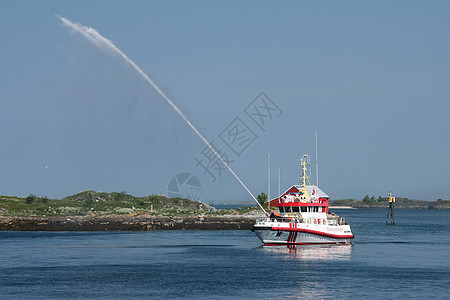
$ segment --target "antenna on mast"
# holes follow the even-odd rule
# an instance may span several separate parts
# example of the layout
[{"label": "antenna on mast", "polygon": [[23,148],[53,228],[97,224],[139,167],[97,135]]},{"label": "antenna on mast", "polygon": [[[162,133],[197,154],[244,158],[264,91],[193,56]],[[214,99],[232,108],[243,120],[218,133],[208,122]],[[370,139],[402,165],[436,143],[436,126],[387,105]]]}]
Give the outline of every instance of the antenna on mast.
[{"label": "antenna on mast", "polygon": [[318,134],[316,129],[315,136],[315,142],[317,143],[315,143],[316,156],[315,154],[316,158],[316,185],[318,188],[319,184],[319,179],[318,162]]},{"label": "antenna on mast", "polygon": [[280,198],[281,193],[280,195],[280,166],[278,169],[278,195]]},{"label": "antenna on mast", "polygon": [[305,156],[304,154],[300,160],[300,164],[302,168],[302,173],[301,177],[300,177],[302,181],[301,185],[304,187],[306,186],[306,182],[307,180],[309,184],[309,180],[310,176],[308,176],[307,171],[306,165],[310,165],[310,159],[309,154],[306,154]]}]

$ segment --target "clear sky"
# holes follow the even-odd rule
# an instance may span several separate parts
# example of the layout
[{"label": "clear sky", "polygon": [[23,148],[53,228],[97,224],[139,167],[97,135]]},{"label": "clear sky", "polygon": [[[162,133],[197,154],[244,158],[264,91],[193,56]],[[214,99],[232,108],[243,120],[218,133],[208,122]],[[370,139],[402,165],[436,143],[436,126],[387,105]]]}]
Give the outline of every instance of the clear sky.
[{"label": "clear sky", "polygon": [[[302,154],[311,153],[312,182],[315,182],[315,130],[319,138],[319,186],[333,198],[362,198],[365,194],[385,196],[391,189],[394,195],[423,200],[450,199],[450,1],[105,1],[4,1],[0,1],[0,194],[25,196],[29,194],[58,198],[88,189],[110,192],[125,191],[133,195],[166,194],[175,187],[170,180],[179,173],[194,174],[201,184],[201,200],[207,203],[252,201],[246,191],[228,172],[221,170],[204,149],[205,145],[151,86],[134,70],[119,57],[96,47],[81,36],[64,27],[55,14],[93,28],[111,41],[142,68],[185,114],[207,139],[211,141],[253,193],[267,192],[267,155],[271,154],[271,196],[278,193],[278,167],[281,171],[281,190],[299,182],[299,161]],[[182,194],[191,191],[184,184]]]}]

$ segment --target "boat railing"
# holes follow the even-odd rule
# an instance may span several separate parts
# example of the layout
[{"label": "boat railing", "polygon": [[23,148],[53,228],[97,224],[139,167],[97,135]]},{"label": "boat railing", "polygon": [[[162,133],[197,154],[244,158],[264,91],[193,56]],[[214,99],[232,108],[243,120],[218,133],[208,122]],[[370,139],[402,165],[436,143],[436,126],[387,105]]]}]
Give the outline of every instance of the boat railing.
[{"label": "boat railing", "polygon": [[265,217],[267,218],[262,218],[257,221],[262,222],[266,222],[290,223],[303,223],[304,221],[303,219],[299,219],[295,217],[280,217],[270,218]]},{"label": "boat railing", "polygon": [[345,219],[346,218],[339,218],[338,224],[341,225],[348,225],[348,224]]},{"label": "boat railing", "polygon": [[[305,219],[301,218],[293,217],[265,217],[257,220],[257,222],[270,223],[306,223]],[[330,225],[335,226],[344,225],[348,225],[348,224],[345,219],[346,218],[338,217],[337,216],[332,218],[327,218],[327,224]]]},{"label": "boat railing", "polygon": [[280,202],[283,203],[323,203],[323,201],[321,201],[318,199],[310,199],[309,201],[305,202],[301,201],[303,200],[295,199],[284,199]]}]

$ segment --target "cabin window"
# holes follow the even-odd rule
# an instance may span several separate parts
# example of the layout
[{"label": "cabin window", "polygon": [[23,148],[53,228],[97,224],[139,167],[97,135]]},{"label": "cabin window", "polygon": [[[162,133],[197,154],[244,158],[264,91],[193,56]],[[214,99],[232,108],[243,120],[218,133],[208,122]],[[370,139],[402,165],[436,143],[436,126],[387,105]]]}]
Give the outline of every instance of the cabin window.
[{"label": "cabin window", "polygon": [[285,212],[291,212],[291,207],[285,207]]},{"label": "cabin window", "polygon": [[295,212],[299,212],[299,208],[297,205],[296,207],[292,207],[294,213]]},{"label": "cabin window", "polygon": [[279,209],[280,213],[284,213],[284,207],[280,206],[282,207],[279,207]]},{"label": "cabin window", "polygon": [[307,207],[303,206],[301,208],[301,212],[306,212],[307,211]]}]

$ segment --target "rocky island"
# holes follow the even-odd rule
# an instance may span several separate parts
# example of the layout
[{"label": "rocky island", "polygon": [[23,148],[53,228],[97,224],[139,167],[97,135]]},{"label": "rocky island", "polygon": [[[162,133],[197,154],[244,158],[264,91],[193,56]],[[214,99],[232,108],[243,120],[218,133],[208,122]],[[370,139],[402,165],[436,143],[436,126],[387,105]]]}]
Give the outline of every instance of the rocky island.
[{"label": "rocky island", "polygon": [[10,230],[17,231],[135,231],[158,230],[174,230],[178,229],[191,230],[249,230],[262,213],[254,208],[217,210],[213,206],[197,201],[180,198],[170,198],[160,195],[154,195],[143,197],[135,197],[124,192],[118,193],[109,193],[90,191],[86,191],[61,199],[50,199],[33,195],[23,198],[12,196],[0,196],[0,230],[6,231]]}]

